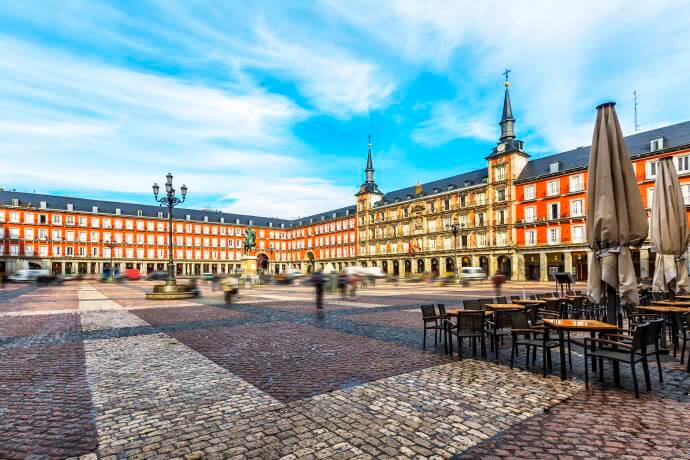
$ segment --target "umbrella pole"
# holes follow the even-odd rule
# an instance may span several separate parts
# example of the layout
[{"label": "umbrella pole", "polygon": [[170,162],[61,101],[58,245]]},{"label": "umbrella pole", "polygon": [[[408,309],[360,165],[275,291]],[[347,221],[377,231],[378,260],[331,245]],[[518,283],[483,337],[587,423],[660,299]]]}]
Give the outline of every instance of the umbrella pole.
[{"label": "umbrella pole", "polygon": [[607,284],[607,322],[614,325],[618,323],[617,318],[618,314],[617,301],[617,289]]}]

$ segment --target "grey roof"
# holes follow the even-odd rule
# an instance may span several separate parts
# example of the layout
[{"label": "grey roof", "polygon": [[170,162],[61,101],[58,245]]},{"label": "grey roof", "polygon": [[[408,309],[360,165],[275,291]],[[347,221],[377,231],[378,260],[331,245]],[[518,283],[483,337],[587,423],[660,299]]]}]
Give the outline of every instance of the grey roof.
[{"label": "grey roof", "polygon": [[299,218],[292,221],[296,227],[304,225],[308,225],[311,223],[315,224],[322,221],[326,221],[335,218],[339,218],[349,216],[354,216],[356,213],[356,205],[349,205],[351,206],[344,207],[334,210]]},{"label": "grey roof", "polygon": [[[448,191],[450,185],[455,189],[460,189],[466,186],[465,183],[469,181],[468,187],[483,183],[482,180],[487,177],[487,168],[483,168],[477,170],[471,171],[447,178],[422,184],[423,194],[427,195],[435,193],[433,189],[437,189],[439,193]],[[381,201],[376,204],[379,206],[394,203],[396,198],[400,201],[416,198],[415,192],[416,186],[412,186],[385,194]]]},{"label": "grey roof", "polygon": [[[635,156],[650,153],[650,141],[660,137],[664,138],[664,149],[671,149],[690,144],[690,121],[679,123],[627,136],[624,139],[630,155]],[[523,181],[550,174],[550,165],[555,162],[560,162],[559,174],[564,171],[587,168],[591,146],[586,146],[536,159],[530,160],[521,173],[517,180]]]},{"label": "grey roof", "polygon": [[[74,211],[93,213],[93,206],[98,207],[98,213],[115,214],[116,209],[120,209],[120,214],[126,216],[138,216],[140,210],[144,217],[158,217],[158,212],[163,212],[163,216],[167,218],[167,208],[160,206],[100,200],[22,192],[18,192],[3,190],[0,194],[0,204],[12,205],[12,199],[18,199],[21,206],[29,206],[39,208],[41,201],[45,201],[47,209],[67,210],[67,204],[72,204]],[[236,224],[239,219],[239,224],[246,225],[254,225],[264,227],[272,226],[280,228],[281,222],[287,229],[295,221],[283,219],[227,213],[209,210],[202,210],[183,208],[173,208],[173,218],[183,220],[189,215],[191,220],[204,222],[204,216],[208,216],[208,222],[219,223],[222,217],[227,224]]]}]

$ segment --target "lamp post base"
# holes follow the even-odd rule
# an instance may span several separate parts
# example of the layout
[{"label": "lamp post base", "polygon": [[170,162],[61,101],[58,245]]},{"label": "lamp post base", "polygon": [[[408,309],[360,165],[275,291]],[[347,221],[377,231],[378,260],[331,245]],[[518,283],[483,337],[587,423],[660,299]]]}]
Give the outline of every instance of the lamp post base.
[{"label": "lamp post base", "polygon": [[199,294],[198,288],[196,286],[188,284],[173,284],[166,282],[167,283],[154,286],[153,291],[146,293],[146,298],[154,300],[162,300],[185,299],[197,297]]}]

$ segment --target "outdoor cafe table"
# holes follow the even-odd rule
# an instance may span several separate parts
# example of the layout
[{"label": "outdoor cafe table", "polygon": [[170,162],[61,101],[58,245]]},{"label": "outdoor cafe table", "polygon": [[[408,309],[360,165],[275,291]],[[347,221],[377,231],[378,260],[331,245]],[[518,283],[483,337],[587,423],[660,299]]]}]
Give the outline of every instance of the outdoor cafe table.
[{"label": "outdoor cafe table", "polygon": [[522,299],[518,299],[516,300],[512,300],[512,303],[520,305],[544,305],[548,302],[545,300],[540,300]]},{"label": "outdoor cafe table", "polygon": [[[564,336],[566,331],[571,332],[590,332],[591,337],[594,338],[597,332],[612,332],[621,330],[618,326],[606,323],[596,320],[551,319],[544,319],[543,321],[545,326],[558,331],[560,358],[560,375],[562,380],[566,380],[567,375],[565,349],[565,338]],[[595,362],[593,359],[593,366]],[[593,342],[592,346],[595,346]]]},{"label": "outdoor cafe table", "polygon": [[[678,306],[658,305],[655,303],[650,306],[641,306],[636,308],[643,312],[657,313],[664,316],[666,320],[670,320],[671,313],[685,313],[690,312],[690,308],[686,307]],[[661,336],[661,340],[660,347],[665,349],[667,347],[666,334],[666,325],[663,326],[664,331]]]},{"label": "outdoor cafe table", "polygon": [[523,310],[525,309],[524,305],[520,305],[515,303],[488,303],[483,306],[488,310],[500,311],[517,310]]},{"label": "outdoor cafe table", "polygon": [[657,306],[682,307],[686,308],[690,308],[690,300],[677,300],[673,301],[669,300],[661,300],[659,301],[652,301],[650,305]]}]

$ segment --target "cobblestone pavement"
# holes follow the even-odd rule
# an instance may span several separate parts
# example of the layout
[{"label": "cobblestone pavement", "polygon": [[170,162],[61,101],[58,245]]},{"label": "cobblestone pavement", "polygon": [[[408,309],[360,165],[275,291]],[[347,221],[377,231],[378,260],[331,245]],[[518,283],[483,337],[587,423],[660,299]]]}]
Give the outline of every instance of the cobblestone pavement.
[{"label": "cobblestone pavement", "polygon": [[[223,305],[221,293],[202,283],[202,298],[185,301],[158,302],[144,299],[151,282],[112,285],[93,282],[76,282],[58,286],[18,286],[0,293],[0,458],[216,458],[451,458],[549,458],[690,458],[690,378],[676,358],[668,357],[663,362],[664,384],[659,384],[656,366],[652,365],[652,392],[633,398],[629,370],[621,368],[622,388],[613,387],[610,368],[605,368],[606,380],[584,389],[582,354],[574,346],[572,378],[563,382],[557,377],[558,357],[554,352],[554,370],[542,379],[539,356],[533,369],[508,368],[509,344],[502,344],[499,362],[452,358],[433,348],[433,336],[424,352],[419,304],[435,300],[453,307],[464,299],[491,296],[488,285],[441,288],[427,284],[382,285],[361,290],[354,300],[327,293],[324,311],[315,312],[311,289],[299,287],[268,286],[243,291],[231,307]],[[551,290],[551,285],[509,285],[506,294]],[[525,368],[524,351],[516,363]]]}]

